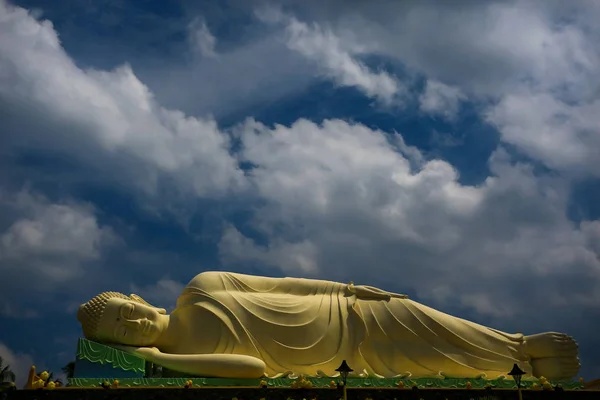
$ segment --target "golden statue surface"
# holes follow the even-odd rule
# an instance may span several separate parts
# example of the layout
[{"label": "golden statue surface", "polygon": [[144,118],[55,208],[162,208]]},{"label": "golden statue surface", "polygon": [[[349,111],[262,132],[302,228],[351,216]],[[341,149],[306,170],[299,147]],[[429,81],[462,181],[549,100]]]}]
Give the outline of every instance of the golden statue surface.
[{"label": "golden statue surface", "polygon": [[138,296],[111,292],[102,293],[81,306],[77,314],[85,337],[135,354],[169,369],[197,376],[235,378],[275,377],[290,373],[309,376],[336,376],[335,370],[344,358],[358,374],[373,377],[411,377],[496,378],[506,375],[516,362],[528,375],[553,379],[570,379],[579,371],[578,347],[573,338],[564,334],[551,332],[527,336],[506,333],[446,314],[409,299],[405,296],[366,286],[300,278],[271,278],[224,272],[202,272],[190,281],[179,297],[174,311],[169,316],[164,309],[152,306]]}]

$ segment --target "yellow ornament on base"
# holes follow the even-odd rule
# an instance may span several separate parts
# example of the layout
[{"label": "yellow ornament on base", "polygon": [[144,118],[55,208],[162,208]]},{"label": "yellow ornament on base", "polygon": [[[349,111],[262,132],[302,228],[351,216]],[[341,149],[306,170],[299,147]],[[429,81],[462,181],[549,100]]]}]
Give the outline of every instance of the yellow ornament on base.
[{"label": "yellow ornament on base", "polygon": [[33,381],[32,388],[35,389],[40,389],[44,387],[44,381],[40,379]]}]

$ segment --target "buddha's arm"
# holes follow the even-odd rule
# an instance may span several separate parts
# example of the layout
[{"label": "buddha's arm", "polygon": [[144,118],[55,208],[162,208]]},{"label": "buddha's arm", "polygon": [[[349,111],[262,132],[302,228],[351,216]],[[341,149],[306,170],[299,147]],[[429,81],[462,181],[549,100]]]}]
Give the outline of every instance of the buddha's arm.
[{"label": "buddha's arm", "polygon": [[198,376],[232,378],[259,378],[264,375],[266,366],[262,360],[250,356],[230,354],[168,354],[159,352],[153,355],[152,361],[157,364],[172,370]]},{"label": "buddha's arm", "polygon": [[208,292],[224,290],[229,291],[243,291],[273,293],[296,295],[309,295],[317,293],[324,293],[337,290],[344,290],[348,294],[354,294],[360,299],[386,300],[391,297],[406,298],[406,296],[388,292],[383,290],[363,285],[355,286],[353,283],[347,284],[324,280],[299,278],[288,277],[284,278],[274,278],[241,274],[216,271],[212,271],[199,274],[189,284]]},{"label": "buddha's arm", "polygon": [[230,354],[175,354],[163,353],[159,349],[152,347],[136,347],[111,344],[111,346],[124,351],[138,355],[146,360],[167,368],[174,371],[185,373],[196,376],[232,378],[258,378],[264,375],[266,366],[262,360],[251,356]]},{"label": "buddha's arm", "polygon": [[345,288],[346,284],[322,280],[295,278],[277,278],[249,275],[235,273],[216,271],[207,271],[198,275],[189,283],[188,287],[199,289],[207,293],[211,293],[220,291],[235,292],[235,291],[246,292],[299,295],[307,295]]}]

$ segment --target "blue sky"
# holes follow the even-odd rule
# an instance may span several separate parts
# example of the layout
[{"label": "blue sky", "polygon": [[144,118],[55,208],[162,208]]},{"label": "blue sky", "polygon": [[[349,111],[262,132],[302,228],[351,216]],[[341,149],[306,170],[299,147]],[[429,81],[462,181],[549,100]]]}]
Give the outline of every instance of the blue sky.
[{"label": "blue sky", "polygon": [[595,78],[600,65],[599,5],[594,1],[376,2],[225,1],[215,5],[191,1],[0,2],[0,269],[4,278],[0,295],[0,352],[22,378],[30,364],[56,371],[72,359],[80,332],[75,316],[76,306],[105,289],[138,293],[156,305],[171,307],[185,282],[203,270],[226,270],[276,276],[310,277],[370,284],[406,294],[437,309],[507,331],[560,331],[574,336],[581,346],[581,375],[590,380],[600,376],[596,335],[600,313],[600,87]]}]

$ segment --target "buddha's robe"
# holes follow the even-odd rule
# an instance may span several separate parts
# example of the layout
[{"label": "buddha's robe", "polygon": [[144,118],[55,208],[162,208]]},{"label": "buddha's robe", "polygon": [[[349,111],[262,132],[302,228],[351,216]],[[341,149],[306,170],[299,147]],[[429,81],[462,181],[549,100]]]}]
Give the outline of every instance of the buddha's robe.
[{"label": "buddha's robe", "polygon": [[448,315],[408,299],[362,300],[349,293],[346,284],[325,281],[293,278],[269,278],[222,272],[205,272],[196,277],[186,286],[170,319],[183,326],[180,346],[169,350],[178,353],[217,354],[240,354],[258,357],[266,363],[268,377],[291,372],[311,376],[323,374],[332,376],[344,358],[355,371],[374,376],[391,377],[406,374],[416,377],[432,376],[467,377],[486,376],[490,379],[503,375],[517,363],[530,374],[529,357],[525,354],[522,334],[508,334]]}]

